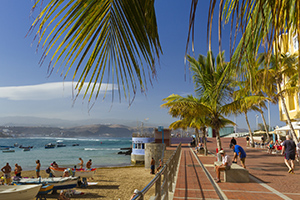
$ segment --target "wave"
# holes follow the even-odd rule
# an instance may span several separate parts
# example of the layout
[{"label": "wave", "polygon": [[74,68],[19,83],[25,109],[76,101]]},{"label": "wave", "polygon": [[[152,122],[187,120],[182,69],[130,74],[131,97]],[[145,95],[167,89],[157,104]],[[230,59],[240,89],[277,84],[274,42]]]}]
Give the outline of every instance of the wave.
[{"label": "wave", "polygon": [[111,150],[120,150],[120,148],[84,148],[85,151],[101,151],[105,150],[103,151],[108,150],[108,151]]}]

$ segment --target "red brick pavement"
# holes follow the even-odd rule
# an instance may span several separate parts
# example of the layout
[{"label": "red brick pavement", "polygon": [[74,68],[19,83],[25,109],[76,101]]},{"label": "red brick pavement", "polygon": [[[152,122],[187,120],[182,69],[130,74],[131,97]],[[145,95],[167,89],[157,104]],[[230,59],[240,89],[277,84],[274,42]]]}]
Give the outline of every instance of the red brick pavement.
[{"label": "red brick pavement", "polygon": [[[246,143],[245,138],[237,138],[237,143],[244,148],[247,154],[246,165],[250,175],[250,183],[228,183],[222,182],[217,184],[228,199],[293,199],[300,199],[300,192],[299,188],[300,184],[300,166],[298,162],[296,165],[295,174],[288,174],[288,170],[283,161],[284,157],[279,154],[267,154],[266,149],[246,147]],[[188,148],[183,148],[188,144],[183,144],[180,166],[179,168],[176,187],[174,195],[174,199],[219,199],[214,189],[213,185],[206,176],[199,164],[197,160],[193,158],[192,151]],[[216,155],[216,142],[215,138],[208,138],[208,149],[212,154],[208,156],[198,155],[198,157],[213,179],[216,177],[213,166],[214,161],[216,161],[215,153]],[[223,148],[228,155],[232,157],[234,152],[229,147],[230,138],[221,138]]]}]

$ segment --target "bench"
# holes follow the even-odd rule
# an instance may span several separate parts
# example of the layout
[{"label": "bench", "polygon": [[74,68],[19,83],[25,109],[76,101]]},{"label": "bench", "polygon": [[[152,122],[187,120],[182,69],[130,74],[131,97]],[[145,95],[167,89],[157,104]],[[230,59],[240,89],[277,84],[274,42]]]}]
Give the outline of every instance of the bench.
[{"label": "bench", "polygon": [[[249,182],[249,174],[248,170],[234,163],[231,166],[231,168],[229,170],[221,171],[221,173],[224,172],[224,182],[228,182],[243,183]],[[214,166],[218,166],[222,164],[223,163],[219,161],[215,161],[217,162],[214,162]]]}]

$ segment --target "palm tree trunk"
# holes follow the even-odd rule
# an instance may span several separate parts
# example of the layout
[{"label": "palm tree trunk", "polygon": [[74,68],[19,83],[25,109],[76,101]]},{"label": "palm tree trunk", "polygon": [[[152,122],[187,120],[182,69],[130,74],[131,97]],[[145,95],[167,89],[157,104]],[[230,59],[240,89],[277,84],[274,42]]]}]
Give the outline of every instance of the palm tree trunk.
[{"label": "palm tree trunk", "polygon": [[261,108],[261,106],[259,106],[259,107],[261,111],[260,111],[263,122],[265,129],[267,137],[267,142],[271,141],[270,140],[269,133],[266,122],[264,117],[263,112]]},{"label": "palm tree trunk", "polygon": [[290,117],[288,112],[286,104],[284,100],[284,98],[281,92],[282,90],[281,91],[281,86],[278,80],[278,79],[277,77],[276,81],[279,91],[279,96],[282,102],[283,108],[287,118],[287,121],[290,127],[293,138],[293,139],[296,144],[300,142],[299,141],[296,134],[294,129],[291,123]]},{"label": "palm tree trunk", "polygon": [[220,138],[219,129],[215,129],[216,133],[216,138],[218,151],[220,151],[222,148],[221,142]]},{"label": "palm tree trunk", "polygon": [[203,135],[202,136],[202,140],[204,144],[204,154],[206,157],[208,153],[206,139],[206,127],[203,127],[202,130]]},{"label": "palm tree trunk", "polygon": [[251,146],[254,147],[254,141],[253,136],[249,122],[247,115],[247,112],[244,112],[245,116],[245,117],[249,131],[249,133],[251,140],[252,141]]},{"label": "palm tree trunk", "polygon": [[195,137],[196,135],[195,142],[195,143],[196,148],[199,142],[199,132],[198,128],[195,128]]}]

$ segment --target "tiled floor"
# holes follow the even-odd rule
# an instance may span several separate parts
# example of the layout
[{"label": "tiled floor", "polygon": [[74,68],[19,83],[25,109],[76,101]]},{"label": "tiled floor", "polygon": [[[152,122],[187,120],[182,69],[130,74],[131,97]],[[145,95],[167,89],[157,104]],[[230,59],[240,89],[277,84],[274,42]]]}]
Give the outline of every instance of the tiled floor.
[{"label": "tiled floor", "polygon": [[[216,187],[221,189],[224,199],[253,199],[257,200],[264,199],[300,199],[300,192],[299,188],[300,184],[300,167],[299,162],[296,166],[295,174],[287,174],[287,168],[283,162],[283,156],[279,155],[267,154],[266,149],[246,147],[246,143],[245,138],[237,138],[237,143],[244,148],[247,154],[246,165],[250,175],[250,179],[249,183],[229,183],[225,182],[217,183],[210,181],[201,165],[193,154],[192,150],[187,144],[183,144],[180,164],[177,178],[176,187],[173,199],[187,199],[191,200],[204,199],[220,199],[214,187],[216,183]],[[216,177],[213,165],[214,161],[216,161],[215,153],[216,145],[215,138],[208,138],[208,150],[213,154],[208,156],[197,155],[199,159],[212,179]],[[222,138],[222,142],[223,148],[229,156],[233,156],[233,152],[229,147],[230,138]]]}]

